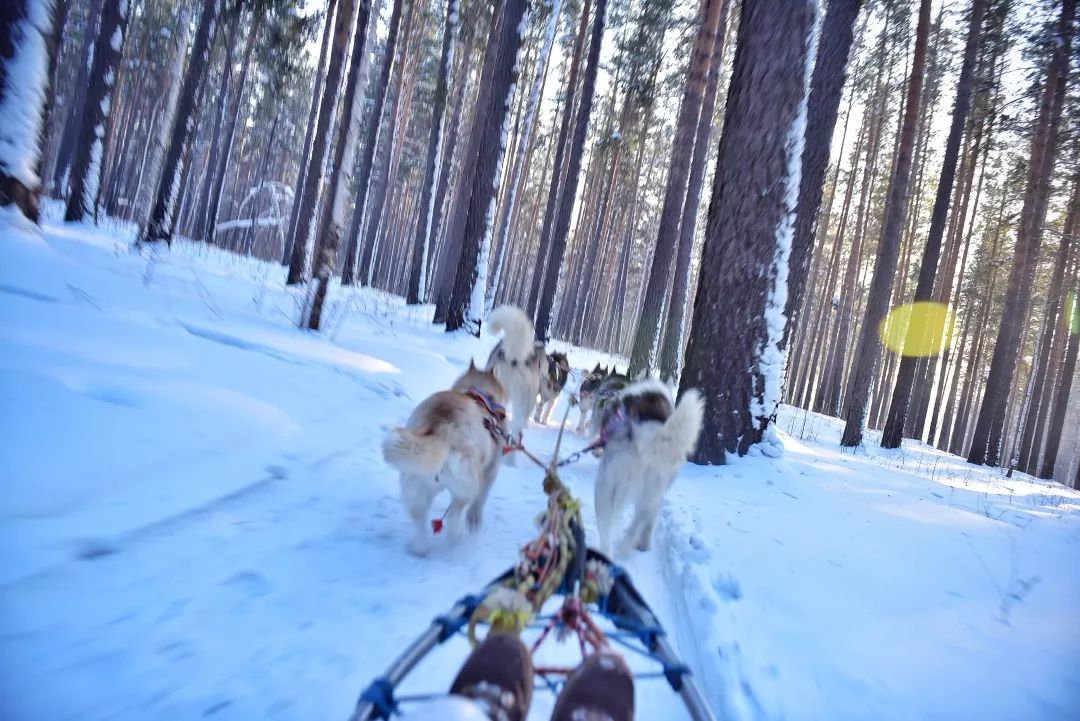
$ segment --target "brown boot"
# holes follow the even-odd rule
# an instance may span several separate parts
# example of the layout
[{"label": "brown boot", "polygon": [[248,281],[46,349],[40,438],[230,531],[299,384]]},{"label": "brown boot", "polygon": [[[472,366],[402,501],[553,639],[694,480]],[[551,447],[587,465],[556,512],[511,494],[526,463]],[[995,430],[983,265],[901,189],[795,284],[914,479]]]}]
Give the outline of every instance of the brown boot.
[{"label": "brown boot", "polygon": [[634,691],[632,674],[622,658],[614,654],[601,652],[589,656],[571,674],[556,701],[551,721],[634,721]]},{"label": "brown boot", "polygon": [[517,635],[492,632],[472,651],[451,686],[450,693],[470,698],[479,703],[493,721],[523,721],[527,715],[531,703],[533,672],[530,653]]}]

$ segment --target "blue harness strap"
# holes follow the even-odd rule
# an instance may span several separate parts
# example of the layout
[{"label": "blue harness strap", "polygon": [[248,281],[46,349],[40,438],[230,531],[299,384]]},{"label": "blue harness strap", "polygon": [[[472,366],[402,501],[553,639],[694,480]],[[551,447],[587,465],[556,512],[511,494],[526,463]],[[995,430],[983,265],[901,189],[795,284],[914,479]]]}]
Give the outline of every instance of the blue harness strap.
[{"label": "blue harness strap", "polygon": [[483,597],[476,595],[470,594],[461,598],[455,605],[460,605],[464,607],[463,612],[455,618],[444,615],[434,618],[433,623],[439,625],[441,629],[438,639],[439,643],[443,643],[458,632],[466,625],[478,606],[482,603]]},{"label": "blue harness strap", "polygon": [[374,680],[360,695],[360,701],[370,703],[375,707],[377,719],[390,719],[397,710],[397,703],[394,697],[394,688],[390,681],[383,676]]}]

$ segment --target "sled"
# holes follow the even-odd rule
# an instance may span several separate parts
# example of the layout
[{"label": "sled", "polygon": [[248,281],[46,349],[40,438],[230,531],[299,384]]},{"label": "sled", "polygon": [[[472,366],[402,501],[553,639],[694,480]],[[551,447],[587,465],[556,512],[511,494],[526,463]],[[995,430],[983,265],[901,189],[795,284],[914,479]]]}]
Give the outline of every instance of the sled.
[{"label": "sled", "polygon": [[[570,598],[583,577],[585,566],[608,569],[612,579],[609,591],[588,605],[589,612],[608,621],[617,630],[606,632],[605,637],[613,644],[651,660],[656,670],[634,673],[635,682],[663,679],[681,699],[692,721],[715,721],[715,717],[688,668],[676,655],[655,615],[633,584],[627,573],[598,551],[590,548],[585,554],[575,554],[557,592],[547,603],[553,605],[556,600]],[[511,567],[476,595],[467,595],[455,603],[446,614],[436,617],[429,628],[422,634],[378,677],[361,694],[350,721],[371,721],[390,718],[398,712],[407,711],[409,703],[429,700],[446,692],[416,696],[396,696],[396,689],[420,661],[437,647],[453,638],[467,635],[473,630],[470,622],[487,593],[503,585],[516,571]],[[534,669],[533,690],[545,690],[557,695],[560,687],[559,676],[564,670],[538,666]],[[531,632],[540,631],[537,646],[550,631],[566,632],[557,614],[538,614],[527,627]],[[578,526],[573,534],[581,543],[577,548],[584,548],[584,535]]]}]

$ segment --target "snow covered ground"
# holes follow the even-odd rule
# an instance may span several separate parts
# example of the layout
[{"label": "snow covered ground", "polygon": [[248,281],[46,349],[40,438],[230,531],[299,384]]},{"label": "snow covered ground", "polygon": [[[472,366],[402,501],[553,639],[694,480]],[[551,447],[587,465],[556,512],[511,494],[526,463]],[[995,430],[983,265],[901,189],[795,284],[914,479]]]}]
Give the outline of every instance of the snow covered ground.
[{"label": "snow covered ground", "polygon": [[[368,291],[337,292],[321,336],[294,329],[298,298],[282,288],[283,270],[184,242],[156,259],[131,252],[132,228],[46,225],[44,239],[0,214],[0,469],[0,719],[344,719],[360,691],[434,616],[508,567],[543,503],[537,473],[524,465],[501,472],[481,531],[453,546],[440,537],[431,558],[417,559],[404,552],[409,527],[398,499],[396,478],[381,462],[377,445],[384,427],[401,421],[420,398],[448,384],[472,357],[482,360],[494,340],[448,337],[395,298]],[[749,457],[722,468],[687,467],[669,495],[653,552],[622,560],[695,671],[722,719],[1075,719],[1080,708],[1080,493],[1023,476],[1009,480],[923,446],[840,454],[836,421],[792,411],[782,415],[784,458]],[[448,685],[466,645],[454,642],[422,666],[410,690],[437,691]],[[680,705],[659,681],[638,685],[639,719],[684,719]],[[584,501],[592,534],[591,488],[597,462],[591,457],[568,469],[567,480]],[[541,455],[551,451],[556,432],[532,426],[525,441]],[[592,366],[600,354],[571,349],[574,366]],[[540,695],[532,718],[542,718],[550,702]]]}]

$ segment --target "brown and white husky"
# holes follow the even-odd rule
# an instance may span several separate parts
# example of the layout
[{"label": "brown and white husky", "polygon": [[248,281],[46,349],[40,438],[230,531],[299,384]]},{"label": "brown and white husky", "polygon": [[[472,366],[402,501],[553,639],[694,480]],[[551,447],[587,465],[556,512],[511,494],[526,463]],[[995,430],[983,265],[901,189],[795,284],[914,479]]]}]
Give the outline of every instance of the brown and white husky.
[{"label": "brown and white husky", "polygon": [[383,441],[382,450],[385,461],[399,471],[403,500],[414,525],[414,533],[408,545],[409,551],[417,555],[426,555],[430,549],[429,510],[434,497],[445,489],[451,493],[451,503],[447,516],[447,529],[451,536],[461,535],[462,512],[468,507],[465,517],[470,531],[478,528],[482,519],[483,508],[500,466],[503,444],[499,434],[506,434],[505,389],[492,372],[478,370],[471,361],[468,370],[454,382],[450,390],[437,392],[424,400],[415,408],[404,426],[389,430]]}]

